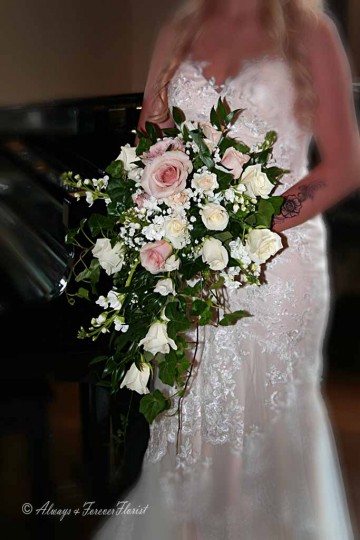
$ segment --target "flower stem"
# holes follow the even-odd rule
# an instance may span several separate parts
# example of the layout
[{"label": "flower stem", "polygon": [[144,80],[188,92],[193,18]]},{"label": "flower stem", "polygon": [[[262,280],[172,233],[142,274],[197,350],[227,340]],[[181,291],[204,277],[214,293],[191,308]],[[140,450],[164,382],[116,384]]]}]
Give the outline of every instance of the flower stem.
[{"label": "flower stem", "polygon": [[129,286],[131,282],[136,269],[140,261],[141,260],[137,260],[134,264],[130,272],[126,282],[125,285],[125,287],[127,287]]}]

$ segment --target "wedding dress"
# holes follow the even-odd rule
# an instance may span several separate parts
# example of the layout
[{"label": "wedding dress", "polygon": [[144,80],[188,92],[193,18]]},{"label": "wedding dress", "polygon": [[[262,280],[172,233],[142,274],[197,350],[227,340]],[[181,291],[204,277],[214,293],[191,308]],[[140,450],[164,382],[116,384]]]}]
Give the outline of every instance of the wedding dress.
[{"label": "wedding dress", "polygon": [[[208,326],[200,330],[198,354],[189,392],[183,402],[183,418],[179,451],[176,452],[178,417],[161,414],[150,427],[150,437],[139,480],[122,499],[135,508],[146,510],[141,514],[121,514],[104,519],[93,537],[98,540],[350,540],[354,537],[334,434],[321,391],[321,381],[324,373],[323,352],[331,300],[327,258],[327,231],[322,215],[284,232],[289,246],[265,265],[266,285],[245,286],[229,294],[230,308],[248,310],[252,315],[227,328]],[[204,76],[205,62],[194,61],[190,56],[179,66],[168,87],[169,105],[181,107],[188,120],[205,121],[220,95],[226,99],[232,109],[245,108],[232,129],[232,134],[251,146],[261,142],[268,129],[277,130],[278,138],[274,151],[274,162],[289,170],[275,194],[280,194],[306,175],[311,134],[298,126],[292,108],[295,92],[288,63],[280,57],[265,56],[254,61],[246,61],[238,74],[219,85]],[[155,371],[155,388],[166,388],[157,377]]]}]

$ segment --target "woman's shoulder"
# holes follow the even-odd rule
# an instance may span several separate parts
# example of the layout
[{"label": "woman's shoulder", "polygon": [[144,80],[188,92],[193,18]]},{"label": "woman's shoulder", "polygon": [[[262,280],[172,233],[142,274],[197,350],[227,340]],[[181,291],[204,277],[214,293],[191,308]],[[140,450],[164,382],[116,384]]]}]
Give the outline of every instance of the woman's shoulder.
[{"label": "woman's shoulder", "polygon": [[322,13],[315,19],[308,22],[303,32],[304,36],[303,42],[306,48],[306,53],[308,60],[308,66],[316,89],[322,96],[330,91],[334,91],[336,85],[344,85],[350,88],[353,78],[352,68],[348,51],[336,19],[326,13]]},{"label": "woman's shoulder", "polygon": [[309,19],[304,24],[303,28],[304,40],[310,60],[317,62],[323,62],[328,63],[333,57],[344,53],[344,43],[336,19],[329,14],[324,12],[319,14],[316,18]]}]

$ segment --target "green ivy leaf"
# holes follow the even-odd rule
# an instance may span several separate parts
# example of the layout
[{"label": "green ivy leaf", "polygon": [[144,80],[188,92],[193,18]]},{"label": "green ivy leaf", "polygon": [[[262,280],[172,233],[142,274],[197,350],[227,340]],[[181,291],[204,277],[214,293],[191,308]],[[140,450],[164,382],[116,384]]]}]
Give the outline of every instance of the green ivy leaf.
[{"label": "green ivy leaf", "polygon": [[166,306],[165,313],[166,317],[170,320],[167,325],[168,335],[174,340],[178,332],[183,332],[190,328],[191,324],[185,312],[178,308],[182,305],[178,302],[171,302]]},{"label": "green ivy leaf", "polygon": [[102,214],[92,214],[88,221],[89,228],[92,236],[95,237],[99,235],[103,231],[112,230],[114,226],[115,221],[113,217],[101,215]]},{"label": "green ivy leaf", "polygon": [[65,240],[66,244],[72,244],[76,243],[74,242],[81,229],[81,227],[85,224],[87,220],[85,219],[84,218],[81,222],[81,226],[80,226],[77,228],[73,228],[68,230],[66,236]]},{"label": "green ivy leaf", "polygon": [[202,312],[199,319],[199,324],[200,326],[204,326],[208,324],[211,321],[213,314],[210,306],[207,306],[207,309]]},{"label": "green ivy leaf", "polygon": [[208,305],[207,302],[201,299],[198,298],[194,300],[191,307],[191,315],[196,316],[197,316],[201,315],[204,311],[208,309]]},{"label": "green ivy leaf", "polygon": [[170,399],[166,398],[158,389],[153,392],[145,395],[141,398],[139,405],[139,410],[145,417],[150,425],[158,415],[162,412],[170,408],[171,404]]},{"label": "green ivy leaf", "polygon": [[269,167],[264,170],[271,181],[275,181],[279,179],[285,174],[289,173],[290,171],[291,170],[283,169],[282,169],[278,167]]},{"label": "green ivy leaf", "polygon": [[167,385],[172,386],[175,384],[175,380],[177,371],[177,365],[178,361],[175,354],[170,353],[166,355],[165,360],[158,365],[159,369],[159,377],[162,382]]},{"label": "green ivy leaf", "polygon": [[109,175],[114,178],[120,178],[123,176],[124,170],[124,165],[122,160],[114,160],[106,167],[105,172]]},{"label": "green ivy leaf", "polygon": [[114,180],[110,181],[108,185],[107,191],[112,202],[107,206],[107,210],[109,214],[119,215],[123,211],[132,206],[133,202],[131,196],[136,189],[135,182],[131,180],[127,179],[122,181]]},{"label": "green ivy leaf", "polygon": [[240,319],[246,317],[252,317],[252,316],[249,312],[242,310],[238,310],[234,312],[223,315],[225,316],[220,320],[219,324],[222,326],[229,326],[234,324]]},{"label": "green ivy leaf", "polygon": [[84,280],[91,280],[94,274],[98,274],[99,277],[100,273],[100,267],[98,259],[93,258],[90,263],[89,267],[85,268],[83,271],[76,275],[76,278],[75,278],[77,282]]},{"label": "green ivy leaf", "polygon": [[202,257],[198,257],[195,261],[189,261],[183,262],[181,267],[182,271],[183,278],[186,280],[190,280],[192,278],[199,272],[207,268],[206,264],[202,261]]},{"label": "green ivy leaf", "polygon": [[90,292],[86,289],[82,287],[80,287],[77,292],[76,295],[77,296],[84,299],[89,300],[90,300],[89,293]]},{"label": "green ivy leaf", "polygon": [[219,240],[223,243],[224,243],[227,241],[232,239],[233,237],[231,233],[232,232],[226,231],[218,233],[214,234],[213,233],[213,237]]},{"label": "green ivy leaf", "polygon": [[271,196],[273,197],[269,197],[268,201],[270,202],[273,208],[274,214],[279,214],[280,212],[280,210],[284,201],[284,197],[280,196]]},{"label": "green ivy leaf", "polygon": [[229,172],[229,173],[223,171],[215,167],[213,171],[216,175],[218,180],[220,190],[224,190],[230,187],[234,179],[233,175]]},{"label": "green ivy leaf", "polygon": [[136,155],[139,156],[148,151],[149,149],[152,144],[152,139],[143,135],[139,140],[139,141],[136,148]]}]

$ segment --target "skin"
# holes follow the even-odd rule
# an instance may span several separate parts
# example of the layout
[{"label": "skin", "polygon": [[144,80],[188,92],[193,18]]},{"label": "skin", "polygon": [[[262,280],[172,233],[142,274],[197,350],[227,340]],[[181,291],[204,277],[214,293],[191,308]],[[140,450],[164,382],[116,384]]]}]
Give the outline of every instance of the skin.
[{"label": "skin", "polygon": [[[319,164],[289,189],[281,194],[285,199],[281,214],[274,219],[272,229],[279,233],[302,223],[329,209],[360,188],[360,139],[355,110],[352,87],[352,74],[348,59],[335,25],[327,15],[322,14],[317,29],[304,29],[304,41],[308,49],[309,68],[318,102],[315,114],[313,133],[320,157]],[[208,78],[213,76],[219,85],[228,77],[237,72],[243,60],[273,52],[273,48],[261,24],[258,0],[251,2],[227,0],[227,10],[222,2],[221,18],[217,11],[220,1],[215,0],[204,21],[202,32],[191,51],[194,58],[202,59],[213,58],[204,75]],[[151,62],[144,94],[143,106],[138,127],[141,130],[152,111],[153,85],[157,75],[164,66],[176,38],[170,22],[165,24],[158,37]],[[163,127],[170,127],[174,124],[169,120],[159,125]],[[216,34],[216,44],[212,37]]]}]

